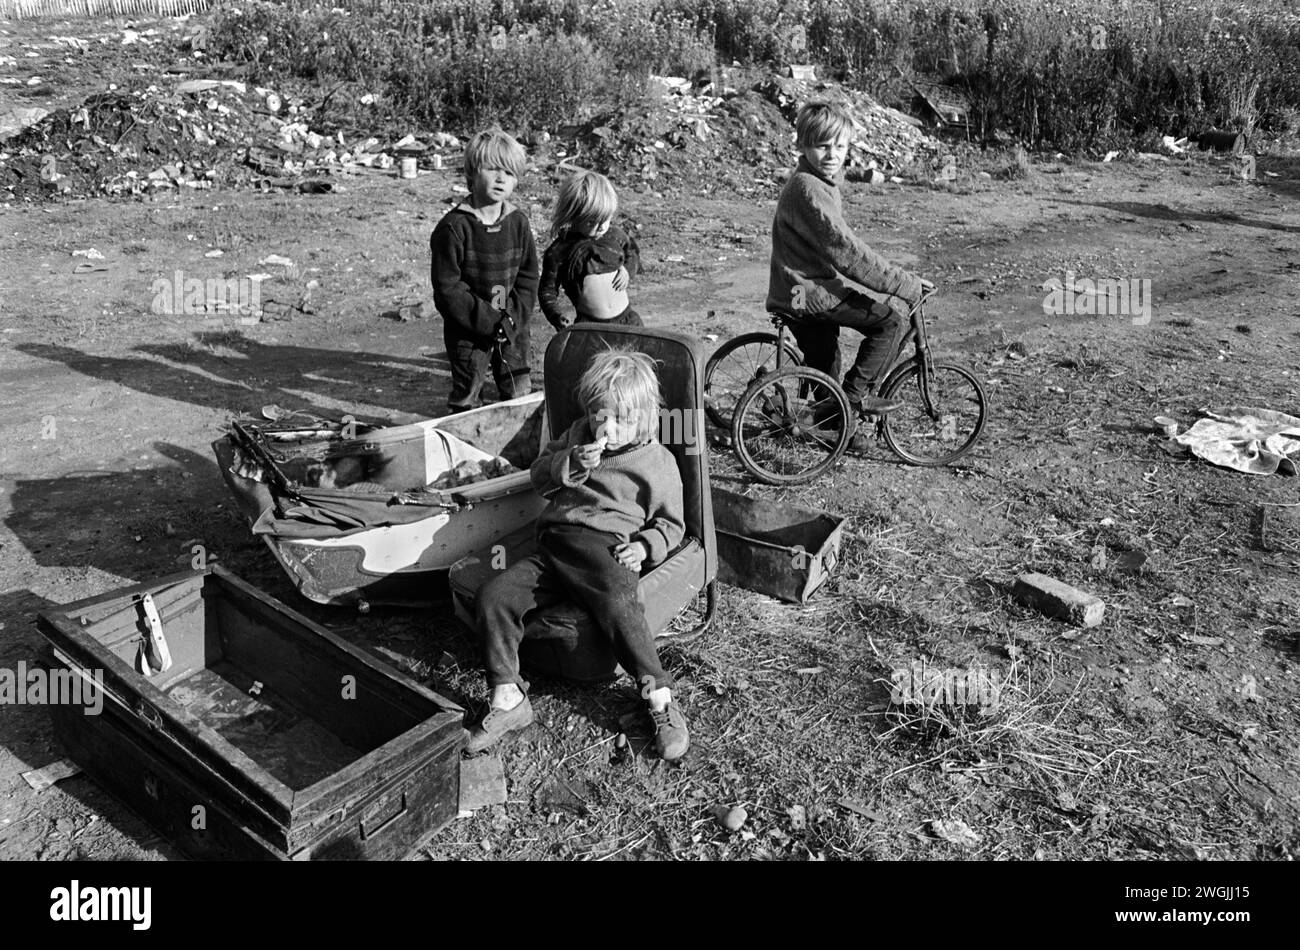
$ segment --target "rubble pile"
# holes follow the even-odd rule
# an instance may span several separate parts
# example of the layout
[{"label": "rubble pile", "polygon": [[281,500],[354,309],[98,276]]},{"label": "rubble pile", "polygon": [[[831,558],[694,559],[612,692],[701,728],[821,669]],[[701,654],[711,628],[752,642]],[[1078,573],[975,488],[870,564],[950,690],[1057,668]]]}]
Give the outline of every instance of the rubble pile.
[{"label": "rubble pile", "polygon": [[869,177],[869,170],[896,171],[943,152],[943,147],[920,129],[915,119],[881,105],[868,95],[831,82],[768,77],[744,90],[710,85],[697,89],[684,79],[652,77],[651,86],[659,94],[639,108],[600,115],[581,125],[562,128],[558,136],[572,151],[567,160],[577,165],[597,168],[623,182],[664,190],[697,188],[701,178],[719,190],[748,195],[784,176],[795,160],[793,121],[799,105],[810,99],[844,104],[855,119],[848,165],[849,177]]},{"label": "rubble pile", "polygon": [[[113,91],[90,96],[76,108],[56,110],[0,144],[0,200],[28,200],[53,196],[135,195],[176,188],[210,188],[213,183],[289,188],[309,192],[330,191],[330,183],[319,178],[365,167],[391,169],[402,156],[424,155],[429,147],[410,136],[386,145],[376,138],[348,142],[340,131],[330,136],[312,130],[310,108],[300,99],[283,100],[276,92],[232,80],[188,80],[166,90],[156,85],[134,92]],[[459,145],[455,137],[439,133],[433,144],[446,148]]]},{"label": "rubble pile", "polygon": [[890,171],[903,169],[917,161],[929,160],[947,151],[940,143],[922,131],[919,120],[882,105],[867,94],[832,82],[778,77],[769,77],[755,88],[767,100],[776,106],[791,125],[801,104],[808,101],[832,102],[844,106],[855,121],[850,141],[849,170],[875,168]]}]

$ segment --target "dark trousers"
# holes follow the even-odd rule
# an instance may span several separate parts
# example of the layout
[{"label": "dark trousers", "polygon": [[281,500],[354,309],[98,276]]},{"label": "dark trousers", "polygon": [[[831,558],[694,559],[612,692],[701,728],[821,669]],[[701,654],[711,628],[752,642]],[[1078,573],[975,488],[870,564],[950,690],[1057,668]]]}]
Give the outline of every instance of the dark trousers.
[{"label": "dark trousers", "polygon": [[790,328],[808,366],[822,371],[838,380],[841,372],[841,358],[839,350],[839,327],[848,327],[859,331],[863,337],[855,362],[843,379],[843,389],[851,402],[858,402],[871,393],[885,371],[906,323],[906,316],[889,305],[859,293],[854,293],[834,309],[826,312],[801,314],[798,319],[789,321]]},{"label": "dark trousers", "polygon": [[622,540],[617,536],[582,527],[565,525],[547,528],[540,539],[540,551],[511,566],[485,586],[479,595],[477,620],[491,687],[513,683],[526,691],[529,684],[520,677],[518,652],[530,614],[561,603],[573,602],[586,609],[597,627],[610,641],[615,658],[640,686],[645,676],[653,677],[656,689],[672,686],[672,679],[662,668],[637,590],[640,575],[619,563],[611,551]]},{"label": "dark trousers", "polygon": [[603,320],[589,317],[579,313],[574,322],[592,325],[615,325],[635,327],[644,327],[643,321],[633,308],[628,307],[621,313],[612,318]]},{"label": "dark trousers", "polygon": [[497,342],[489,338],[461,334],[452,324],[444,326],[444,338],[452,376],[452,388],[448,400],[448,410],[454,414],[480,405],[482,389],[491,370],[500,398],[504,400],[527,395],[532,391],[529,365],[530,343],[528,323],[522,323],[513,342]]}]

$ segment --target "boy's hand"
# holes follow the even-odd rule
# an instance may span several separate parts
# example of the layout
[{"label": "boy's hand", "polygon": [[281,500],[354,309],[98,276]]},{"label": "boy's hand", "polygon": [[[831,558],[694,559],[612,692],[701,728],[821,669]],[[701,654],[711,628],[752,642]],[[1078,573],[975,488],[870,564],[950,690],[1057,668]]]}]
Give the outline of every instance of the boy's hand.
[{"label": "boy's hand", "polygon": [[607,443],[606,439],[602,438],[593,443],[574,446],[571,452],[572,463],[578,471],[595,469],[600,463],[601,455]]},{"label": "boy's hand", "polygon": [[920,281],[922,289],[922,295],[927,296],[933,293],[937,286],[932,282],[924,278],[920,278]]},{"label": "boy's hand", "polygon": [[625,291],[628,286],[630,278],[628,272],[624,266],[620,266],[612,281],[612,289],[619,292]]},{"label": "boy's hand", "polygon": [[648,546],[642,541],[638,540],[617,545],[613,552],[615,557],[621,564],[629,569],[639,573],[642,564],[649,554]]}]

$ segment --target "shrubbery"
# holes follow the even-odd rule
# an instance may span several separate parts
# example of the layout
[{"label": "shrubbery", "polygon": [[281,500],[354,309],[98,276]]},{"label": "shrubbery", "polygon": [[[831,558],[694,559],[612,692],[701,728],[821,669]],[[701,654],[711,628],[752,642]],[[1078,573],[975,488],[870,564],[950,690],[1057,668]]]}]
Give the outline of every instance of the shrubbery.
[{"label": "shrubbery", "polygon": [[1278,127],[1300,111],[1300,18],[1268,3],[1198,7],[1171,0],[1056,0],[595,0],[336,0],[325,2],[246,3],[219,13],[214,33],[215,51],[250,65],[254,81],[272,82],[294,77],[326,83],[356,83],[380,94],[393,114],[431,126],[467,130],[495,120],[514,130],[549,127],[600,112],[642,95],[650,72],[690,76],[716,62],[771,63],[816,62],[827,72],[886,98],[910,96],[910,77],[953,76],[969,93],[978,127],[1007,133],[1034,147],[1099,148],[1162,134],[1191,134],[1206,128]]}]

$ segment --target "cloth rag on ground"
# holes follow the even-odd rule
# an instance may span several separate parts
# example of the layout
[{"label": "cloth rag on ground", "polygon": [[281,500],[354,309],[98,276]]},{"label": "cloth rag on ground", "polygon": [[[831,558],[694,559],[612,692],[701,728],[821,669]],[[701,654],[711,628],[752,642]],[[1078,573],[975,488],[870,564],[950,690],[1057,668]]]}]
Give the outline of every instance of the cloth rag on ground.
[{"label": "cloth rag on ground", "polygon": [[1201,411],[1208,417],[1199,420],[1184,433],[1175,437],[1175,441],[1189,448],[1196,455],[1214,464],[1250,474],[1282,474],[1294,476],[1300,463],[1300,418],[1274,410],[1248,407],[1230,407],[1219,412]]}]

